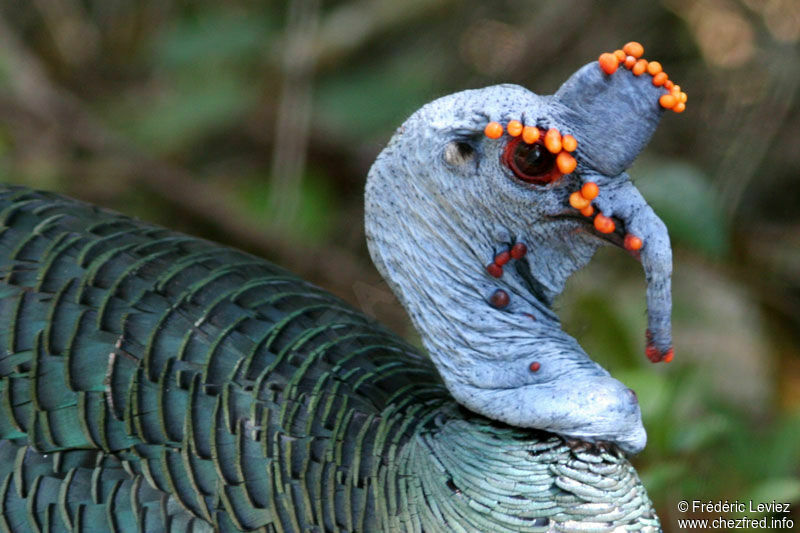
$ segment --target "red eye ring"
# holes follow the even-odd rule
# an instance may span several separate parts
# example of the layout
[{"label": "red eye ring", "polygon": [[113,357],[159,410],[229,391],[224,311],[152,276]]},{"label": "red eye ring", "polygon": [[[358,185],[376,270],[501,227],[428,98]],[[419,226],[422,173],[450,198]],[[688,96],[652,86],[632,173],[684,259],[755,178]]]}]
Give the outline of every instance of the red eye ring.
[{"label": "red eye ring", "polygon": [[513,172],[516,177],[525,182],[540,185],[545,185],[559,179],[562,175],[556,163],[556,155],[552,153],[545,147],[541,134],[539,140],[531,144],[525,143],[521,137],[512,138],[507,144],[501,158],[503,163]]}]

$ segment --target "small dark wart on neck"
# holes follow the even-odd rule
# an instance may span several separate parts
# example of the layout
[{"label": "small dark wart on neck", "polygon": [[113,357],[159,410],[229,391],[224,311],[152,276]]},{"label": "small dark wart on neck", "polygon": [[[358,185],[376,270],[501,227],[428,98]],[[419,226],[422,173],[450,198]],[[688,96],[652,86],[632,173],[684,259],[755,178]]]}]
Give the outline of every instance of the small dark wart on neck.
[{"label": "small dark wart on neck", "polygon": [[501,289],[497,289],[491,296],[489,302],[491,306],[497,309],[502,309],[508,306],[510,302],[510,298],[507,292]]},{"label": "small dark wart on neck", "polygon": [[494,263],[501,267],[508,263],[512,257],[510,251],[504,250],[495,256]]},{"label": "small dark wart on neck", "polygon": [[497,265],[496,263],[492,262],[486,266],[486,270],[488,274],[495,278],[500,278],[503,274],[503,270],[502,266]]},{"label": "small dark wart on neck", "polygon": [[527,247],[523,242],[518,242],[513,245],[511,249],[510,254],[513,259],[520,259],[524,257],[527,252]]},{"label": "small dark wart on neck", "polygon": [[503,274],[503,267],[513,259],[519,260],[523,258],[527,252],[527,247],[524,243],[518,242],[513,245],[510,249],[506,249],[496,254],[492,262],[486,266],[487,273],[496,278],[500,278]]},{"label": "small dark wart on neck", "polygon": [[638,397],[636,393],[633,389],[629,388],[628,387],[627,392],[632,403],[638,403]]}]

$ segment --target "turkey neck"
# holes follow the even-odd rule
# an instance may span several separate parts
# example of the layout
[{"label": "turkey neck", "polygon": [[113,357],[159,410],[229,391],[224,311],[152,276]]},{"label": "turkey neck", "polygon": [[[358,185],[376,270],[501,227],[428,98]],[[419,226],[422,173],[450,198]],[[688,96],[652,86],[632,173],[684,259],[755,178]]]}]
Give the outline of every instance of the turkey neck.
[{"label": "turkey neck", "polygon": [[[385,498],[379,498],[381,526],[388,530],[450,533],[454,531],[483,531],[497,533],[529,533],[553,527],[550,516],[569,516],[585,506],[598,516],[605,505],[612,512],[620,513],[620,507],[635,507],[636,499],[648,499],[643,490],[629,490],[639,483],[636,473],[619,450],[571,444],[554,435],[537,431],[524,431],[474,416],[449,404],[429,414],[427,422],[417,427],[409,441],[390,456],[378,477],[388,481],[384,486],[388,491]],[[588,499],[566,504],[560,511],[554,512],[554,493],[563,493],[564,488],[581,494]],[[601,501],[599,487],[625,496],[609,505]]]},{"label": "turkey neck", "polygon": [[[472,384],[482,389],[506,389],[531,384],[531,365],[539,362],[541,380],[554,380],[573,371],[605,376],[606,372],[587,357],[574,339],[562,331],[558,317],[550,308],[554,298],[562,291],[567,278],[588,262],[598,245],[580,234],[564,236],[570,248],[568,254],[552,248],[562,241],[553,238],[554,228],[545,221],[534,227],[506,226],[483,222],[491,216],[462,218],[457,213],[446,211],[438,193],[417,184],[426,181],[386,172],[379,158],[370,175],[366,190],[366,227],[368,246],[374,262],[407,311],[427,350],[457,400],[470,407],[453,389],[453,382]],[[490,275],[485,267],[501,252],[510,250],[516,242],[524,244],[528,250],[523,257],[506,262],[498,279]],[[494,297],[499,294],[508,301],[506,305],[495,305]],[[559,365],[541,366],[555,357]],[[391,158],[391,147],[381,157]]]}]

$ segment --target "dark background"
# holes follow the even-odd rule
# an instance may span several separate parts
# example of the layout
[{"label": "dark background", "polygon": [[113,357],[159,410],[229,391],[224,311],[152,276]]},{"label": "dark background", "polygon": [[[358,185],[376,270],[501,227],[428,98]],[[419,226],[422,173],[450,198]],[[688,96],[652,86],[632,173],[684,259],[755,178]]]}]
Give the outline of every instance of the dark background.
[{"label": "dark background", "polygon": [[649,437],[648,449],[634,460],[668,531],[677,529],[679,499],[794,502],[792,518],[800,524],[800,193],[800,115],[797,104],[800,82],[800,3],[796,0],[715,0],[507,2],[420,0],[248,2],[125,0],[0,0],[0,180],[57,191],[262,255],[331,290],[417,343],[406,317],[369,262],[362,227],[362,188],[370,164],[396,127],[420,105],[449,92],[501,82],[517,82],[541,94],[551,93],[579,66],[634,39],[643,43],[647,59],[657,59],[690,96],[684,114],[666,114],[656,136],[630,172],[641,190],[669,226],[675,249],[674,300],[675,362],[653,366],[644,358],[644,281],[639,265],[617,250],[602,250],[590,266],[573,278],[557,305],[566,327],[594,357],[639,393]]}]

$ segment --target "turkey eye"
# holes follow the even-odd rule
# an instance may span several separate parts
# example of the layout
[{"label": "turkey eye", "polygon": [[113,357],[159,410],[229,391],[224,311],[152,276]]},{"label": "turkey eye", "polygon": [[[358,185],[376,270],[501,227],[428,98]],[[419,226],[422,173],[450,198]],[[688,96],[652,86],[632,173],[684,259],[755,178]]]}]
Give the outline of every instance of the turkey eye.
[{"label": "turkey eye", "polygon": [[530,144],[523,142],[521,137],[510,140],[504,151],[503,161],[519,179],[531,183],[540,184],[547,184],[557,179],[561,175],[555,164],[556,160],[555,155],[548,151],[542,142]]}]

